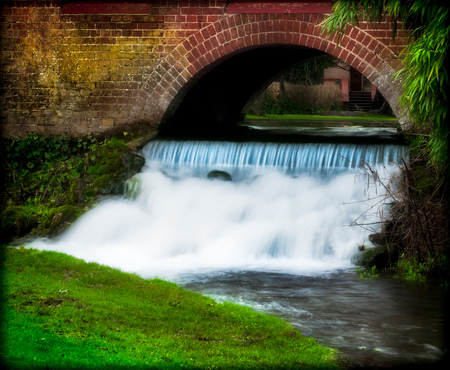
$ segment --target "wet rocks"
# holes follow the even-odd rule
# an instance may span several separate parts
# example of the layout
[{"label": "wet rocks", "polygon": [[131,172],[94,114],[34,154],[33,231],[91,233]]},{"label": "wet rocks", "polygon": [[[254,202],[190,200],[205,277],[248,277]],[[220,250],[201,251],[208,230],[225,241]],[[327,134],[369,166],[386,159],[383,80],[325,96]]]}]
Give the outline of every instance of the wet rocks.
[{"label": "wet rocks", "polygon": [[209,172],[207,176],[208,179],[215,179],[225,181],[232,181],[232,179],[231,175],[224,171],[217,170],[213,170]]}]

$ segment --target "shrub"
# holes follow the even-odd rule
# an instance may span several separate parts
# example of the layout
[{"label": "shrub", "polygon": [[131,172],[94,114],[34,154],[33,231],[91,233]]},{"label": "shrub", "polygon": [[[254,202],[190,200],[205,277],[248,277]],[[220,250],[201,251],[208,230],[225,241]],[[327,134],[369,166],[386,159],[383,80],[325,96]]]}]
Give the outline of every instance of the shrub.
[{"label": "shrub", "polygon": [[315,114],[325,111],[337,110],[341,109],[342,101],[342,93],[338,85],[299,85],[284,83],[282,87],[279,82],[274,82],[249,105],[248,112],[257,115],[272,114]]}]

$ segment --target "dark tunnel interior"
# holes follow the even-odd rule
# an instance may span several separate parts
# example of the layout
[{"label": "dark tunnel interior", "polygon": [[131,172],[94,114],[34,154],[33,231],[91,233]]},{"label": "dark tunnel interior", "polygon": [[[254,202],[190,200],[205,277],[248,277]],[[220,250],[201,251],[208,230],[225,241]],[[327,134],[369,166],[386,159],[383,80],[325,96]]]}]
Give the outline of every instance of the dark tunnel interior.
[{"label": "dark tunnel interior", "polygon": [[266,87],[278,76],[291,67],[306,60],[328,54],[315,49],[300,47],[272,46],[268,47],[261,47],[232,55],[211,65],[204,70],[201,77],[195,78],[182,88],[167,110],[161,122],[160,131],[161,135],[222,135],[230,133],[236,130],[237,124],[242,118],[242,110],[252,97]]}]

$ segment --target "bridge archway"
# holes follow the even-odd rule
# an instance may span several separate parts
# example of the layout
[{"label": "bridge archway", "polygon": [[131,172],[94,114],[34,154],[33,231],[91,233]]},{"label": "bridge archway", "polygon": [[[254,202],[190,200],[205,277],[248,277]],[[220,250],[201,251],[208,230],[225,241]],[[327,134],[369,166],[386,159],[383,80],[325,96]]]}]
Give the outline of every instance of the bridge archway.
[{"label": "bridge archway", "polygon": [[260,14],[240,14],[226,17],[210,24],[192,35],[174,49],[154,70],[147,79],[140,90],[130,114],[131,121],[144,120],[155,126],[162,128],[172,125],[178,130],[183,130],[183,125],[187,125],[186,130],[191,130],[193,121],[197,121],[199,130],[206,129],[209,124],[216,128],[225,127],[239,118],[239,113],[251,96],[263,82],[293,65],[305,60],[327,54],[333,55],[360,72],[377,88],[391,106],[401,124],[406,124],[407,118],[396,104],[401,91],[401,85],[393,80],[394,74],[400,68],[401,62],[397,55],[378,38],[360,28],[350,28],[339,44],[336,34],[329,38],[322,34],[320,24],[325,15],[317,14],[285,14],[282,20],[278,15]]}]

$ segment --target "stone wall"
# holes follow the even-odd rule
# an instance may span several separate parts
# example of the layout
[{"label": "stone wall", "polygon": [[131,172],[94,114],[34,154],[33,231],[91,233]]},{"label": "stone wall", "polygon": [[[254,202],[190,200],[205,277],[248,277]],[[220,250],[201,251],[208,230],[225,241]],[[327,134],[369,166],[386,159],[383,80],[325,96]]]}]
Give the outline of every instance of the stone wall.
[{"label": "stone wall", "polygon": [[[324,14],[294,14],[315,11],[311,8],[295,8],[290,15],[277,7],[277,14],[267,14],[240,6],[238,1],[232,1],[227,13],[227,0],[133,1],[96,1],[94,7],[90,1],[15,1],[5,0],[1,12],[1,135],[6,136],[24,136],[30,132],[79,135],[131,129],[142,124],[148,128],[159,125],[163,116],[176,97],[181,101],[186,92],[178,96],[178,92],[219,62],[243,51],[266,45],[277,44],[305,45],[335,55],[366,74],[373,83],[386,85],[382,93],[390,94],[393,102],[398,94],[398,88],[390,84],[391,75],[399,68],[400,62],[396,56],[406,42],[406,34],[400,34],[395,43],[391,41],[392,31],[388,23],[372,28],[363,22],[359,28],[351,30],[338,49],[335,41],[326,41],[319,31],[318,25]],[[322,6],[328,7],[332,2],[323,1]]]}]

